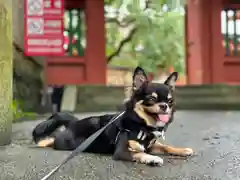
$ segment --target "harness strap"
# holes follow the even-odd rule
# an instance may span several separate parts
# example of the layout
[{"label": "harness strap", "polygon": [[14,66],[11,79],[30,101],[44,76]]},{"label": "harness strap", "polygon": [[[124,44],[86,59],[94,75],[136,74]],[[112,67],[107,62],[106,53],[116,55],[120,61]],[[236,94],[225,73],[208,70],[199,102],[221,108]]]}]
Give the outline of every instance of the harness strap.
[{"label": "harness strap", "polygon": [[123,129],[117,128],[119,129],[114,142],[114,145],[116,145],[120,134],[122,132],[129,132],[131,131],[127,129]]},{"label": "harness strap", "polygon": [[133,135],[137,137],[135,138],[140,141],[141,142],[142,142],[146,145],[144,142],[145,141],[147,140],[148,143],[147,137],[148,139],[150,135],[151,136],[153,137],[149,139],[149,144],[147,143],[146,150],[147,150],[155,143],[157,139],[162,138],[164,141],[165,139],[164,132],[163,128],[162,131],[158,131],[157,129],[154,131],[146,131],[146,129],[142,130],[140,130],[137,132],[132,130],[120,128],[118,126],[118,130],[114,143],[113,141],[113,145],[116,145],[119,138],[120,133],[125,132],[131,133],[131,132],[136,135]]}]

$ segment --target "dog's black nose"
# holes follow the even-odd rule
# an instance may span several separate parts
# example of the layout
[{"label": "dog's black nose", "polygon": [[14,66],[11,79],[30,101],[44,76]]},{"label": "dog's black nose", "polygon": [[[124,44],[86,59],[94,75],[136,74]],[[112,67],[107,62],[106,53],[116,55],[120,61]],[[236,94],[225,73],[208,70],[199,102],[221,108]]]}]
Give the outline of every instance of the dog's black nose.
[{"label": "dog's black nose", "polygon": [[166,111],[167,107],[167,104],[161,104],[159,105],[161,109],[161,110]]}]

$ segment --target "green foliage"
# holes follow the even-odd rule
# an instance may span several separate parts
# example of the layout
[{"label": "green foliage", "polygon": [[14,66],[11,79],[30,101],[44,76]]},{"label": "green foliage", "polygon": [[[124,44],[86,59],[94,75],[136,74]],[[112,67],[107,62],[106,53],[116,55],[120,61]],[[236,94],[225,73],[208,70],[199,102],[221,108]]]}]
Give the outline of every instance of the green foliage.
[{"label": "green foliage", "polygon": [[27,112],[23,112],[21,109],[21,104],[23,103],[18,102],[20,101],[14,100],[12,102],[13,121],[14,122],[18,122],[18,120],[22,118],[29,119],[29,118],[31,119],[35,119],[36,115],[35,113]]},{"label": "green foliage", "polygon": [[[156,71],[156,68],[159,64],[163,67],[168,68],[172,66],[179,72],[183,72],[184,58],[184,38],[183,34],[184,34],[183,30],[184,26],[182,22],[183,17],[173,12],[166,12],[161,15],[161,18],[155,18],[150,22],[148,27],[141,29],[137,35],[136,39],[141,42],[141,46],[144,47],[142,50],[137,53],[137,59],[140,65],[144,66],[150,71]],[[142,38],[145,33],[145,39]]]},{"label": "green foliage", "polygon": [[[181,6],[185,2],[182,0],[175,1],[165,0],[152,0],[148,2],[147,0],[111,0],[113,1],[108,0],[108,4],[105,8],[106,12],[107,45],[106,52],[109,58],[114,52],[116,56],[112,59],[108,59],[112,65],[122,65],[131,67],[136,64],[143,66],[148,72],[155,72],[157,65],[160,65],[167,69],[172,66],[179,72],[184,72],[184,13],[175,8]],[[115,53],[120,48],[122,41],[125,41],[123,46],[120,49],[119,53]],[[132,29],[136,29],[135,33],[131,35]],[[120,63],[120,61],[125,61],[125,63]]]},{"label": "green foliage", "polygon": [[110,64],[114,66],[121,67],[135,68],[138,64],[138,63],[135,59],[125,58],[115,58]]}]

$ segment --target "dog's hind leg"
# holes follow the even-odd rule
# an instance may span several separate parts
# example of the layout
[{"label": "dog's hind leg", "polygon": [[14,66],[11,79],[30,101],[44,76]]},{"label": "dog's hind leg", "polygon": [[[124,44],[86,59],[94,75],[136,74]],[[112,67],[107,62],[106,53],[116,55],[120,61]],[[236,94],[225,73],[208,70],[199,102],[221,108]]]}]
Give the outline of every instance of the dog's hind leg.
[{"label": "dog's hind leg", "polygon": [[37,147],[48,147],[52,146],[55,140],[55,138],[51,137],[49,138],[48,138],[41,140],[37,143]]},{"label": "dog's hind leg", "polygon": [[51,116],[46,120],[40,123],[33,129],[32,134],[33,139],[35,143],[37,143],[43,139],[48,139],[49,135],[50,137],[54,131],[56,131],[59,127],[63,126],[67,128],[70,124],[77,121],[78,119],[74,116],[70,114],[66,113],[56,113]]},{"label": "dog's hind leg", "polygon": [[193,154],[193,150],[190,148],[182,148],[174,147],[157,142],[151,147],[150,152],[154,154],[162,154],[162,153],[171,155],[182,156],[191,156]]},{"label": "dog's hind leg", "polygon": [[86,138],[76,138],[71,130],[67,129],[65,131],[56,133],[54,142],[53,144],[53,148],[56,150],[73,150],[77,148],[85,139]]}]

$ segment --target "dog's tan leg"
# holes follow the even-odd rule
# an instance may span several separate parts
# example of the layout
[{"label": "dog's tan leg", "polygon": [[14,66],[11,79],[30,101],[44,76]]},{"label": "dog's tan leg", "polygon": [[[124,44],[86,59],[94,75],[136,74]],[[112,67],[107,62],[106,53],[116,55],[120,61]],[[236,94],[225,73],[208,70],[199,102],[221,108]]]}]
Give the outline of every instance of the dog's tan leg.
[{"label": "dog's tan leg", "polygon": [[159,166],[161,166],[163,163],[163,159],[157,156],[151,155],[144,152],[145,150],[145,148],[138,142],[133,140],[129,140],[128,143],[128,149],[124,150],[118,154],[118,158],[119,160],[123,160],[132,161],[144,164]]},{"label": "dog's tan leg", "polygon": [[134,159],[131,159],[135,162],[136,162],[149,165],[161,166],[163,163],[163,159],[157,156],[152,155],[142,152],[138,153],[132,153],[132,158]]},{"label": "dog's tan leg", "polygon": [[172,155],[183,156],[189,156],[193,154],[193,150],[190,148],[181,148],[173,147],[168,145],[164,145],[158,142],[156,142],[151,148],[151,153],[158,154],[163,153]]},{"label": "dog's tan leg", "polygon": [[128,150],[131,152],[144,152],[145,150],[144,146],[140,144],[136,141],[132,140],[129,140],[128,143]]},{"label": "dog's tan leg", "polygon": [[48,138],[46,139],[40,140],[37,144],[38,147],[48,147],[52,145],[54,143],[55,139],[53,138]]}]

